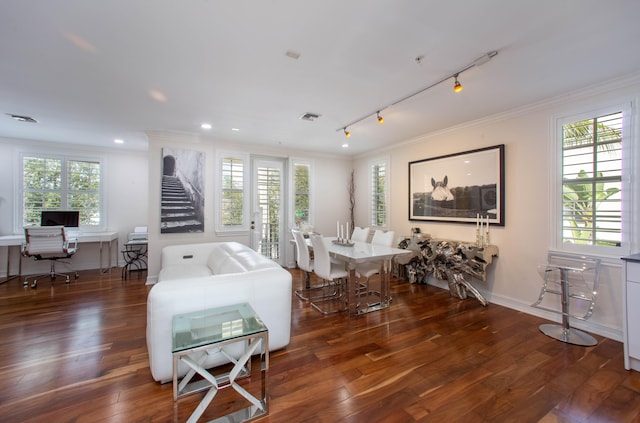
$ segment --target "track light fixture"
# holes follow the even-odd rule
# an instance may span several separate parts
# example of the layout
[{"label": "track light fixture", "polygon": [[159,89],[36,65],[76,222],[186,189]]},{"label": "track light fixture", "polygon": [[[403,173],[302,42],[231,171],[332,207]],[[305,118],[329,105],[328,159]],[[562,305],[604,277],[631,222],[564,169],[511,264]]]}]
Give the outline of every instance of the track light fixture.
[{"label": "track light fixture", "polygon": [[375,115],[380,124],[384,122],[384,118],[380,114],[381,111],[396,105],[430,89],[449,79],[454,78],[454,92],[458,92],[462,91],[462,84],[457,80],[460,74],[474,67],[479,66],[487,62],[498,54],[498,51],[494,50],[487,53],[479,57],[469,64],[456,72],[445,77],[419,90],[397,100],[384,107],[378,109],[374,112],[366,115],[358,119],[353,121],[346,125],[335,130],[338,131],[343,130],[346,137],[350,137],[350,132],[346,130],[349,127],[364,120],[369,117]]},{"label": "track light fixture", "polygon": [[454,74],[455,81],[453,91],[456,93],[461,92],[463,88],[462,84],[458,81],[458,74],[456,74],[455,76]]}]

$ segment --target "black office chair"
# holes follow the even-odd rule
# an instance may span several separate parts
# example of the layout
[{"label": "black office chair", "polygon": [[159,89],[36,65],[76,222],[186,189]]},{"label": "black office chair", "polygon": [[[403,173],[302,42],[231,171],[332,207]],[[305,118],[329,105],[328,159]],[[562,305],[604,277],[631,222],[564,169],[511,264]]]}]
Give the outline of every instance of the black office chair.
[{"label": "black office chair", "polygon": [[[77,252],[77,241],[74,239],[69,240],[65,231],[64,226],[51,226],[37,227],[25,227],[25,243],[22,248],[22,256],[31,257],[36,261],[43,260],[49,260],[51,264],[50,272],[45,274],[26,276],[24,282],[24,286],[28,286],[28,279],[33,276],[32,288],[37,288],[37,279],[43,276],[49,276],[53,280],[58,276],[62,276],[66,278],[66,283],[70,283],[70,278],[68,274],[57,273],[55,270],[55,262],[57,261],[71,258]],[[80,276],[75,271],[75,280]]]}]

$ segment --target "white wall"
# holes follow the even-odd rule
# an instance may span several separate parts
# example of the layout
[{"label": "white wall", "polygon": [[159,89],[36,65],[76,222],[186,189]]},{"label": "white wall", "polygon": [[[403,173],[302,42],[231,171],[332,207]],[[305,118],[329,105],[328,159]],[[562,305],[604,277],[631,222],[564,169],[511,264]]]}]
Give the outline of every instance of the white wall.
[{"label": "white wall", "polygon": [[[315,230],[333,235],[337,219],[345,222],[348,217],[348,194],[347,185],[349,181],[351,169],[351,160],[343,157],[313,155],[297,150],[235,144],[214,139],[183,134],[160,132],[149,132],[148,171],[149,186],[148,195],[149,208],[148,212],[149,232],[148,283],[155,283],[161,265],[160,258],[162,248],[167,245],[217,241],[236,241],[249,245],[249,233],[237,235],[220,235],[215,233],[214,220],[217,204],[217,195],[214,182],[219,173],[216,162],[216,150],[233,151],[271,157],[306,159],[313,163],[313,215]],[[160,234],[160,209],[161,187],[161,151],[166,147],[197,150],[205,153],[205,228],[204,233]],[[293,249],[287,244],[288,259],[293,257]],[[292,262],[285,258],[287,263]]]},{"label": "white wall", "polygon": [[[122,256],[119,251],[133,227],[147,224],[148,157],[146,152],[121,151],[117,149],[97,149],[84,146],[35,142],[23,140],[0,138],[0,223],[0,235],[23,233],[14,227],[15,202],[17,197],[15,187],[19,187],[19,158],[21,152],[34,152],[102,159],[104,166],[104,176],[107,225],[107,230],[119,232],[118,248],[112,248],[112,260],[122,264]],[[72,260],[73,268],[79,270],[100,268],[98,244],[90,244],[82,243]],[[22,262],[22,275],[48,272],[49,262],[37,262],[24,258]],[[6,276],[7,247],[2,247],[0,251],[0,275]],[[11,249],[11,274],[17,273],[19,256],[17,247]],[[66,270],[63,265],[58,265],[59,270]],[[106,264],[106,251],[103,263]]]},{"label": "white wall", "polygon": [[[500,252],[490,269],[487,283],[472,281],[490,301],[529,313],[556,320],[558,316],[529,307],[538,297],[541,280],[537,272],[537,265],[545,263],[547,251],[552,247],[550,228],[550,186],[552,129],[554,117],[586,111],[637,99],[640,94],[640,74],[513,111],[511,113],[475,122],[410,141],[390,150],[359,157],[354,162],[359,186],[366,186],[367,166],[370,159],[388,154],[391,160],[390,227],[401,235],[410,235],[410,228],[417,226],[432,236],[473,242],[475,238],[475,225],[408,221],[408,162],[505,143],[505,227],[491,227],[491,243],[499,247]],[[622,296],[620,259],[608,257],[601,276],[599,297],[594,316],[586,323],[575,326],[618,340],[622,339]],[[356,222],[366,222],[368,218],[366,207],[358,207]],[[367,204],[368,194],[365,190],[357,190],[358,204]],[[638,251],[639,242],[638,225],[636,220],[633,244],[634,251]],[[635,144],[639,141],[637,126],[638,116],[635,110]],[[638,170],[638,148],[634,159]],[[429,281],[444,288],[443,283]],[[639,209],[635,197],[635,210]]]}]

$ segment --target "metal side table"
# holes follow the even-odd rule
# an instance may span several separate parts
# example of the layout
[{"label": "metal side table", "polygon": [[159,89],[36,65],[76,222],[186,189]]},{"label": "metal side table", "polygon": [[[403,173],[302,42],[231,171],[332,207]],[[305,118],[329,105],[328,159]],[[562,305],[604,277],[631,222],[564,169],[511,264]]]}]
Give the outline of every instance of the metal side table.
[{"label": "metal side table", "polygon": [[[204,390],[209,390],[186,422],[192,423],[197,421],[212,401],[220,389],[231,387],[251,404],[247,407],[217,419],[213,422],[235,422],[252,420],[268,413],[266,389],[269,356],[267,328],[249,304],[245,303],[190,313],[175,315],[172,323],[173,346],[173,385],[174,401],[185,395]],[[251,356],[260,354],[261,391],[254,395],[237,383],[239,379],[251,376]],[[213,354],[223,354],[234,366],[228,373],[214,374],[208,369],[204,368],[206,359]],[[180,363],[184,363],[190,369],[180,381],[178,375]],[[228,349],[233,345],[243,344],[239,357]],[[202,379],[191,381],[197,373]]]},{"label": "metal side table", "polygon": [[138,271],[138,277],[140,277],[140,271],[147,270],[147,259],[148,241],[146,240],[131,240],[123,244],[125,249],[121,250],[125,264],[122,269],[121,279],[126,280],[128,274],[133,270]]}]

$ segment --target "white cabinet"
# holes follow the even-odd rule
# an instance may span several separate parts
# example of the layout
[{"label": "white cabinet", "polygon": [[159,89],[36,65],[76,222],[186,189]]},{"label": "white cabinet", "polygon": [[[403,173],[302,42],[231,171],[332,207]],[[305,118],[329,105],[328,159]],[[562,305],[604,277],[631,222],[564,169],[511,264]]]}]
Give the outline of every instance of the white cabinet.
[{"label": "white cabinet", "polygon": [[625,296],[624,303],[625,307],[624,324],[624,338],[625,368],[640,371],[640,254],[636,254],[624,259],[624,270]]}]

